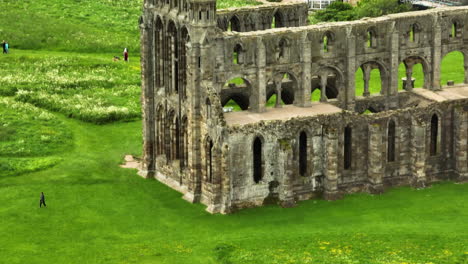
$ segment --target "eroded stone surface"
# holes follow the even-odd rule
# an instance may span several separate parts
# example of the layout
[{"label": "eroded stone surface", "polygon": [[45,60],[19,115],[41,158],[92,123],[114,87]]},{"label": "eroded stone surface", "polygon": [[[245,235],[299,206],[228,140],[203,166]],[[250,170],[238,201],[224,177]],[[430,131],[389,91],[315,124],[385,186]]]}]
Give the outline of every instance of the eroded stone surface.
[{"label": "eroded stone surface", "polygon": [[[196,0],[178,1],[146,0],[140,24],[141,29],[143,84],[142,91],[144,150],[141,174],[147,177],[154,177],[183,193],[186,201],[206,203],[210,212],[228,213],[242,208],[270,203],[293,207],[298,200],[320,197],[331,200],[341,198],[344,193],[359,192],[381,193],[388,187],[402,185],[424,187],[436,181],[450,179],[465,182],[468,178],[467,142],[468,130],[468,87],[461,85],[449,88],[440,86],[440,64],[443,57],[451,51],[467,52],[468,36],[468,7],[459,7],[398,14],[360,21],[306,25],[306,4],[280,4],[217,11],[214,0]],[[374,68],[380,71],[382,88],[380,94],[370,95],[369,83],[370,73]],[[422,63],[424,74],[424,89],[413,89],[412,68],[417,63]],[[405,91],[398,91],[398,68],[401,62],[406,66]],[[356,95],[355,73],[360,67],[363,71],[364,81],[363,93]],[[234,99],[246,111],[223,113],[223,105]],[[321,92],[321,103],[310,103],[310,96],[318,88]],[[266,101],[273,94],[277,95],[276,108],[266,108]],[[465,77],[468,63],[465,55]]]}]

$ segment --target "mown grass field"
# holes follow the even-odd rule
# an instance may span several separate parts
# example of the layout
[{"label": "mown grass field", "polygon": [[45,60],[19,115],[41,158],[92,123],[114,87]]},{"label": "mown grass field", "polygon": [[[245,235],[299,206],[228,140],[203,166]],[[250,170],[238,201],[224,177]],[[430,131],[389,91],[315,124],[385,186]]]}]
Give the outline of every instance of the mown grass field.
[{"label": "mown grass field", "polygon": [[[203,205],[186,203],[177,192],[154,180],[144,180],[136,175],[136,171],[118,168],[125,154],[141,155],[141,125],[139,104],[140,88],[138,53],[138,33],[135,25],[138,18],[140,5],[139,1],[79,0],[6,1],[0,11],[0,39],[4,37],[12,44],[11,54],[0,57],[0,263],[10,264],[19,263],[168,263],[259,264],[282,263],[457,264],[468,263],[468,185],[447,182],[434,185],[426,189],[396,188],[382,195],[355,194],[334,202],[319,200],[300,202],[297,207],[286,209],[274,206],[244,210],[232,215],[209,215]],[[458,54],[443,61],[442,83],[451,78],[459,83],[464,77]],[[112,61],[112,56],[119,56],[123,45],[130,47],[130,63]],[[218,0],[218,7],[245,4],[250,1]],[[48,208],[39,208],[39,194],[45,192]],[[371,90],[376,92],[376,75],[372,76]]]}]

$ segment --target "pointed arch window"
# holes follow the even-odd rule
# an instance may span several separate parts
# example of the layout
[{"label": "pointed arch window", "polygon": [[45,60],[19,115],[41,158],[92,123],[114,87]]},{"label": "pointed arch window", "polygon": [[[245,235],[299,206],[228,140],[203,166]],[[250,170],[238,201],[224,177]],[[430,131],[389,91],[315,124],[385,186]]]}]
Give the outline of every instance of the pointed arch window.
[{"label": "pointed arch window", "polygon": [[254,181],[255,183],[259,183],[263,177],[263,171],[262,142],[260,138],[256,137],[253,143],[253,175]]},{"label": "pointed arch window", "polygon": [[396,129],[395,122],[392,120],[391,120],[388,125],[387,145],[387,161],[390,162],[394,162],[395,160],[395,149],[396,133]]},{"label": "pointed arch window", "polygon": [[352,128],[348,126],[347,126],[344,131],[344,169],[349,169],[351,168],[352,160]]},{"label": "pointed arch window", "polygon": [[438,151],[438,146],[439,126],[439,120],[437,115],[435,114],[434,114],[431,119],[430,139],[430,155],[433,156],[437,155],[439,150]]},{"label": "pointed arch window", "polygon": [[234,47],[233,56],[233,63],[236,64],[243,64],[244,60],[242,45],[238,44]]},{"label": "pointed arch window", "polygon": [[307,135],[303,130],[300,134],[299,139],[299,171],[301,176],[306,176],[307,172],[307,148],[308,150],[307,141]]}]

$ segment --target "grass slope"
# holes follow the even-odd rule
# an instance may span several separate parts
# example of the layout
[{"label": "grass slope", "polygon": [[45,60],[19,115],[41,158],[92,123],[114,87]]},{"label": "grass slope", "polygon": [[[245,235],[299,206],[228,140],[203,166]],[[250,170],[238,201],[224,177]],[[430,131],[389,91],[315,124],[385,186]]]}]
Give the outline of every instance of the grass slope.
[{"label": "grass slope", "polygon": [[[122,52],[125,46],[130,52],[139,53],[139,37],[138,20],[141,15],[142,0],[23,0],[21,1],[2,1],[2,7],[0,11],[0,38],[7,40],[14,49],[39,49],[65,51],[100,53],[109,52]],[[237,7],[247,5],[255,5],[260,3],[254,0],[217,0],[217,8]]]},{"label": "grass slope", "polygon": [[[301,202],[298,207],[286,209],[275,206],[244,210],[232,215],[208,215],[201,204],[192,205],[181,199],[181,195],[156,181],[143,179],[135,175],[135,171],[122,169],[117,166],[125,153],[139,153],[141,149],[141,122],[119,123],[99,126],[61,118],[74,133],[75,148],[63,155],[64,161],[52,169],[19,177],[0,178],[0,220],[0,242],[2,254],[0,263],[216,263],[445,263],[466,263],[468,254],[468,222],[468,185],[438,184],[423,190],[404,188],[394,189],[383,195],[375,196],[364,194],[349,195],[344,200],[329,202],[320,200]],[[38,208],[39,191],[45,191],[48,208]]]}]

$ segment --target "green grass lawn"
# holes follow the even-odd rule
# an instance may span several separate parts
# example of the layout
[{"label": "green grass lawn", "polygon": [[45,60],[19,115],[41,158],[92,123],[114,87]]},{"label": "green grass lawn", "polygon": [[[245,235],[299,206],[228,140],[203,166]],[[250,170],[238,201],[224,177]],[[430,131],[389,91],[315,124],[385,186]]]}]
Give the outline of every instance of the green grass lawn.
[{"label": "green grass lawn", "polygon": [[[58,116],[74,134],[74,147],[63,153],[63,162],[51,169],[16,177],[0,177],[0,220],[0,244],[3,248],[0,263],[249,263],[466,263],[468,255],[468,221],[468,185],[442,183],[423,190],[404,188],[393,189],[383,195],[356,194],[347,196],[344,200],[329,202],[321,200],[300,202],[296,208],[285,209],[275,206],[244,210],[232,215],[210,215],[204,211],[204,205],[186,203],[177,192],[154,180],[145,180],[137,176],[135,170],[121,169],[118,165],[126,153],[139,154],[141,149],[141,122],[94,125]],[[39,193],[45,191],[47,208],[38,208]]]},{"label": "green grass lawn", "polygon": [[140,65],[139,54],[131,57],[129,63],[122,61],[112,61],[113,54],[90,54],[63,52],[14,50],[7,56],[0,56],[0,95],[14,96],[17,101],[27,102],[43,108],[63,113],[70,117],[94,123],[104,123],[119,120],[134,120],[141,118],[140,94],[141,94]]}]

